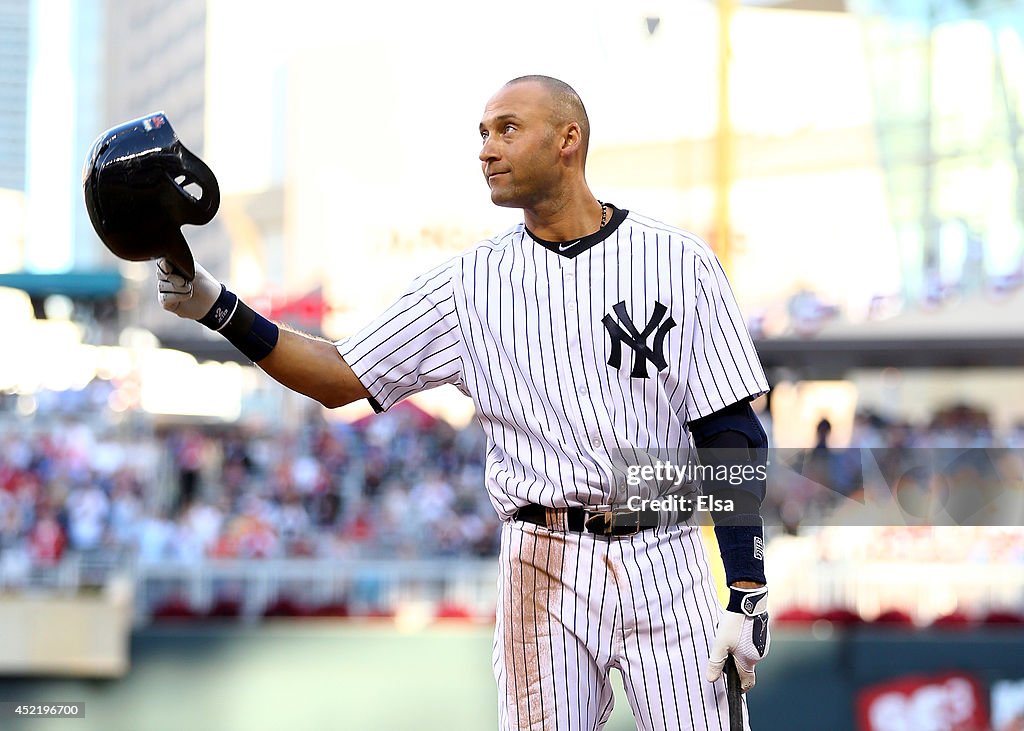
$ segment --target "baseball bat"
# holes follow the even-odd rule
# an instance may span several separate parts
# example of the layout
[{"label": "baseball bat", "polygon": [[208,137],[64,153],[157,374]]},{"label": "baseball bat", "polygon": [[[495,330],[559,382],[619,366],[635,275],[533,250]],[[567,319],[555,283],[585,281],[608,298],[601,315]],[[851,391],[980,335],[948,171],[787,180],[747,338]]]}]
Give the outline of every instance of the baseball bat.
[{"label": "baseball bat", "polygon": [[740,680],[733,656],[729,655],[726,660],[725,667],[726,675],[727,697],[730,721],[730,731],[744,731],[742,693]]}]

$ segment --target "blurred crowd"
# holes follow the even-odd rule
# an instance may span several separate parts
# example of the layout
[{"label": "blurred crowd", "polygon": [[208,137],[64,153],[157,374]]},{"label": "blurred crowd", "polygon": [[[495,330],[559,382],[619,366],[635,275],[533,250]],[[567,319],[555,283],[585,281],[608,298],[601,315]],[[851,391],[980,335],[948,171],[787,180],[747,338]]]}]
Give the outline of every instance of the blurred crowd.
[{"label": "blurred crowd", "polygon": [[408,404],[353,424],[314,420],[294,435],[275,428],[181,426],[141,430],[107,429],[64,415],[34,420],[0,418],[0,569],[17,573],[18,567],[55,565],[67,551],[113,559],[132,556],[141,562],[194,561],[204,558],[371,557],[426,557],[491,555],[497,552],[499,522],[482,486],[485,442],[478,426],[457,430]]},{"label": "blurred crowd", "polygon": [[938,411],[925,423],[887,419],[870,411],[856,414],[848,442],[839,447],[833,444],[831,423],[823,417],[816,425],[813,446],[807,449],[775,449],[770,455],[768,494],[761,510],[767,524],[789,534],[806,533],[808,529],[833,525],[910,527],[924,525],[1024,527],[1024,421],[999,433],[985,412],[962,404]]},{"label": "blurred crowd", "polygon": [[[66,552],[117,559],[131,557],[145,563],[223,558],[349,557],[408,558],[494,555],[498,548],[499,522],[483,488],[485,439],[477,424],[458,430],[405,402],[391,412],[350,423],[325,421],[320,412],[295,434],[275,427],[115,425],[102,419],[83,420],[81,403],[28,418],[0,399],[0,569],[9,575],[29,567],[56,565]],[[784,474],[773,477],[764,509],[769,534],[806,532],[845,506],[863,504],[864,472],[850,467],[851,449],[830,446],[831,425],[824,418],[818,425],[816,446],[796,453]],[[985,414],[965,406],[937,413],[927,425],[890,421],[871,413],[858,414],[850,446],[908,454],[914,447],[1024,447],[1024,424],[1005,434],[996,434]],[[1024,560],[1021,551],[1006,547],[1013,537],[1005,533],[989,548],[980,534],[972,550],[1015,561]],[[934,547],[907,548],[913,536],[905,531],[890,549],[929,556]]]}]

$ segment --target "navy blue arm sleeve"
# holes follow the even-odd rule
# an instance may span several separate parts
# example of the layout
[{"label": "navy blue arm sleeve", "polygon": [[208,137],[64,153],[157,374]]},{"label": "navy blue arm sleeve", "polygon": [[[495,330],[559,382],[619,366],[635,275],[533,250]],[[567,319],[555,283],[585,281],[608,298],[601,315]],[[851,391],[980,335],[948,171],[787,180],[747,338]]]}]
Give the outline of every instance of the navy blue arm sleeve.
[{"label": "navy blue arm sleeve", "polygon": [[731,510],[711,510],[728,585],[741,580],[765,584],[763,526],[759,510],[766,491],[767,435],[748,401],[733,404],[708,416],[689,423],[702,465],[709,468],[702,486],[702,491],[712,499],[712,505],[731,505]]},{"label": "navy blue arm sleeve", "polygon": [[730,405],[706,417],[692,421],[688,424],[702,463],[707,466],[724,467],[735,478],[731,480],[712,480],[704,488],[713,487],[715,494],[728,493],[756,513],[765,495],[764,465],[767,458],[768,439],[760,421],[747,400]]}]

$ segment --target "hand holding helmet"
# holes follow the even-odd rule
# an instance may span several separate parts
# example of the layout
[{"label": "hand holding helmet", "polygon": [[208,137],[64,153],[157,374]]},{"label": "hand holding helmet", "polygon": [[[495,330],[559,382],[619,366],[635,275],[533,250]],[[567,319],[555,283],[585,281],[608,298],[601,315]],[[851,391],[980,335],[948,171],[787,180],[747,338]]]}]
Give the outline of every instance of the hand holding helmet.
[{"label": "hand holding helmet", "polygon": [[163,309],[185,319],[202,320],[213,308],[224,288],[221,284],[200,265],[196,262],[194,277],[190,280],[185,278],[169,259],[161,257],[157,262],[158,296]]}]

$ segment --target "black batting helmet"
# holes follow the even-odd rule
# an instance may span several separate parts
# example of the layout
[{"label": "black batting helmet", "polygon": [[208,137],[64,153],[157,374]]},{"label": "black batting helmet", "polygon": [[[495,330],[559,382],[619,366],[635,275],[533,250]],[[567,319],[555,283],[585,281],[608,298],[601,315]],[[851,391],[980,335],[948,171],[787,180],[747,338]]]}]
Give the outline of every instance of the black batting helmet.
[{"label": "black batting helmet", "polygon": [[[220,194],[215,175],[202,160],[182,145],[164,114],[159,112],[114,127],[98,137],[89,153],[83,172],[83,184],[86,206],[95,231],[110,251],[122,259],[139,261],[165,256],[190,279],[196,274],[192,253],[179,228],[184,224],[202,225],[211,221],[219,208]],[[185,187],[194,184],[202,190],[197,198]]]}]

